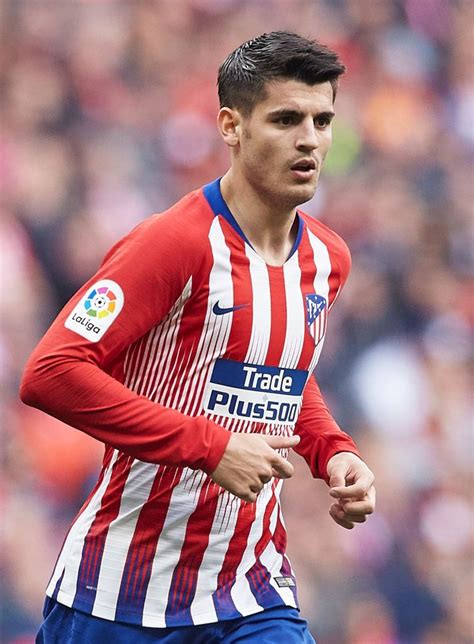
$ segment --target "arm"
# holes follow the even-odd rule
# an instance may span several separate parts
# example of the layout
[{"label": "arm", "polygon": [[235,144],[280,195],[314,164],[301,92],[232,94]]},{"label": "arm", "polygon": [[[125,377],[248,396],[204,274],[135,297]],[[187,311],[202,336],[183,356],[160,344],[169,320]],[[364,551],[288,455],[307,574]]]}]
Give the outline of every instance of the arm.
[{"label": "arm", "polygon": [[301,439],[299,445],[294,447],[295,451],[305,458],[314,476],[325,480],[330,487],[330,494],[334,501],[329,508],[329,513],[335,522],[348,529],[353,528],[355,523],[366,522],[366,516],[375,510],[375,500],[374,475],[361,459],[358,449],[350,436],[343,432],[332,417],[323,399],[315,379],[311,375],[304,392],[302,409],[296,425],[295,432]]},{"label": "arm", "polygon": [[314,477],[324,479],[329,485],[329,476],[327,472],[327,466],[330,459],[339,452],[351,452],[359,456],[358,449],[350,436],[343,432],[332,416],[327,407],[314,377],[310,376],[304,391],[302,407],[295,428],[295,432],[301,439],[299,444],[295,449],[307,462]]},{"label": "arm", "polygon": [[[148,462],[196,468],[212,473],[220,460],[231,436],[228,432],[203,416],[192,418],[138,395],[122,384],[117,365],[127,348],[165,317],[182,292],[193,271],[193,253],[182,252],[183,240],[176,230],[154,217],[139,226],[110,252],[96,275],[76,294],[59,315],[28,361],[21,386],[21,397],[24,402],[40,409],[135,458]],[[93,337],[93,332],[75,323],[66,328],[65,324],[77,310],[82,310],[85,319],[84,299],[100,280],[111,280],[119,306],[123,292],[123,308],[108,317],[112,321],[99,340]]]}]

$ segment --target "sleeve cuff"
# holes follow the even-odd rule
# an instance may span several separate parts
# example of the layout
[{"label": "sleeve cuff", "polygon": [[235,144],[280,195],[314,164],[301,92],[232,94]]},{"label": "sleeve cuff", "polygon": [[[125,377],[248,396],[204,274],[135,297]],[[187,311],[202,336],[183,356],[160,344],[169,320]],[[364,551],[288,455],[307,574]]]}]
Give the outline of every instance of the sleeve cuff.
[{"label": "sleeve cuff", "polygon": [[207,474],[210,475],[217,467],[226,449],[232,434],[233,433],[216,424],[209,421],[208,431],[210,432],[210,445],[208,453],[200,468]]},{"label": "sleeve cuff", "polygon": [[331,448],[324,453],[319,460],[318,467],[320,476],[329,486],[329,477],[327,473],[327,466],[330,459],[337,453],[346,452],[352,453],[363,460],[355,444],[351,441],[343,440],[345,441],[336,441],[331,444]]}]

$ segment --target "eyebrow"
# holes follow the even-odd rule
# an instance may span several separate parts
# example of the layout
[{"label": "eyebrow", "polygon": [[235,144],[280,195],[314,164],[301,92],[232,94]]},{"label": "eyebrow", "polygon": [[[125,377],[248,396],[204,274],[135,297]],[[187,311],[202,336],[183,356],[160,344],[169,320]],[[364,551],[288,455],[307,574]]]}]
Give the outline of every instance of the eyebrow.
[{"label": "eyebrow", "polygon": [[[269,115],[271,118],[275,118],[283,116],[289,116],[302,117],[306,114],[303,111],[292,108],[281,108],[270,112]],[[335,116],[335,112],[326,110],[316,114],[315,117],[320,118],[322,117],[327,118],[330,120]]]}]

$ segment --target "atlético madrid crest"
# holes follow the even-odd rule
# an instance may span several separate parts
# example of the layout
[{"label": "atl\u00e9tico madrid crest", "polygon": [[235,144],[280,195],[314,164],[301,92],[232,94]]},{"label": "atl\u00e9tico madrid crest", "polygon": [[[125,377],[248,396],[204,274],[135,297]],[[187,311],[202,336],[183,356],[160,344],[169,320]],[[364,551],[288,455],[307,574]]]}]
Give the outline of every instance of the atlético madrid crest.
[{"label": "atl\u00e9tico madrid crest", "polygon": [[322,296],[315,294],[306,294],[306,304],[307,322],[309,330],[317,345],[325,335],[327,323],[327,300]]}]

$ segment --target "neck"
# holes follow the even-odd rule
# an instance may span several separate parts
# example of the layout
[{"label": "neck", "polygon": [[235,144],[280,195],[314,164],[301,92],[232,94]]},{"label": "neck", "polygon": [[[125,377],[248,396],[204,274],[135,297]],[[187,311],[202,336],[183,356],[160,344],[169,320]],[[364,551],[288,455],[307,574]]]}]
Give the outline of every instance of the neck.
[{"label": "neck", "polygon": [[270,203],[249,184],[247,180],[237,174],[235,170],[231,168],[221,180],[221,190],[223,197],[236,220],[253,247],[266,262],[271,265],[281,266],[287,259],[290,253],[297,235],[296,209],[287,210],[276,204]]}]

